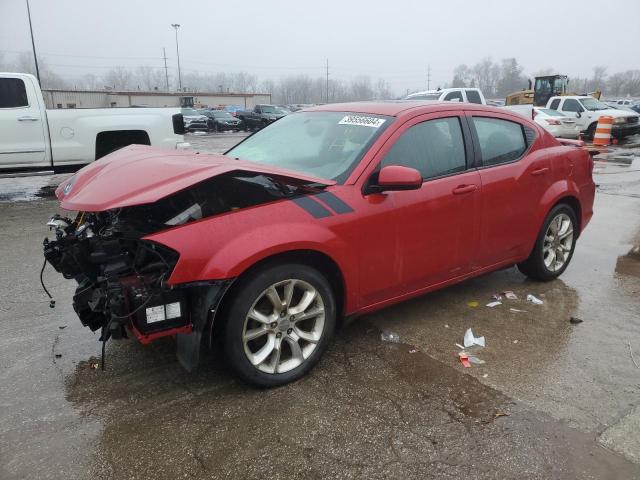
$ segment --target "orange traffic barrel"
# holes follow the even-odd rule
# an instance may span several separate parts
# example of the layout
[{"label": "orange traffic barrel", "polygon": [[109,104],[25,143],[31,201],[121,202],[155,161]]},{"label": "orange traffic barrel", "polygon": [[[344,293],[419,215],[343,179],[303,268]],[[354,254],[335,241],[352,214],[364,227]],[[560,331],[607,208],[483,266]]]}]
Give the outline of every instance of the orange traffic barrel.
[{"label": "orange traffic barrel", "polygon": [[593,140],[593,145],[602,146],[608,146],[610,143],[613,120],[613,117],[609,116],[601,116],[598,121]]}]

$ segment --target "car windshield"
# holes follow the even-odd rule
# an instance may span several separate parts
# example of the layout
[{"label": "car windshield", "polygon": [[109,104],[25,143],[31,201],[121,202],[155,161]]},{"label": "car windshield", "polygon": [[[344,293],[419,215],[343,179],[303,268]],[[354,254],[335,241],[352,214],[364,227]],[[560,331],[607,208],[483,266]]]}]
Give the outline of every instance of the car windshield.
[{"label": "car windshield", "polygon": [[538,111],[547,115],[551,116],[555,116],[560,117],[564,116],[564,114],[556,110],[548,109],[539,109]]},{"label": "car windshield", "polygon": [[214,111],[212,112],[215,118],[235,118],[227,112],[223,111]]},{"label": "car windshield", "polygon": [[202,115],[194,109],[192,108],[182,108],[181,113],[186,116],[197,116]]},{"label": "car windshield", "polygon": [[594,98],[585,98],[580,100],[582,104],[586,110],[595,111],[602,110],[611,109],[611,107],[602,102],[599,101]]},{"label": "car windshield", "polygon": [[340,183],[345,180],[377,137],[391,123],[392,118],[378,115],[360,114],[345,112],[300,112],[286,116],[254,134],[238,145],[230,150],[226,154],[235,158],[300,172],[309,175],[334,180]]},{"label": "car windshield", "polygon": [[437,100],[441,97],[441,93],[425,93],[423,94],[415,94],[411,95],[406,98],[408,100]]}]

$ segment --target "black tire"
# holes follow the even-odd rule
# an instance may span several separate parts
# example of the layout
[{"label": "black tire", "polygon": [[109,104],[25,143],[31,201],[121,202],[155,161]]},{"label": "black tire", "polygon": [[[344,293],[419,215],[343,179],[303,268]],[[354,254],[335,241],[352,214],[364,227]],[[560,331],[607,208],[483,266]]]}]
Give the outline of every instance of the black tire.
[{"label": "black tire", "polygon": [[595,139],[594,138],[597,126],[597,123],[595,122],[588,127],[586,136],[591,140]]},{"label": "black tire", "polygon": [[[570,206],[564,203],[560,203],[550,210],[546,218],[536,240],[534,247],[530,255],[525,261],[518,264],[517,267],[523,274],[532,279],[539,281],[550,281],[562,274],[569,264],[572,258],[575,248],[578,232],[578,225],[575,212]],[[550,270],[546,265],[544,259],[544,249],[545,235],[552,221],[560,214],[566,214],[570,220],[573,233],[570,250],[564,263],[560,268],[554,271]]]},{"label": "black tire", "polygon": [[[334,331],[336,322],[336,305],[333,291],[325,277],[315,269],[304,264],[285,263],[267,265],[251,274],[235,286],[230,300],[223,309],[224,324],[222,329],[223,353],[226,362],[242,380],[251,385],[262,388],[276,387],[294,381],[307,374],[317,363],[328,346]],[[321,298],[324,308],[324,326],[315,347],[307,358],[298,366],[283,373],[267,373],[252,364],[245,352],[243,337],[245,323],[249,310],[270,286],[290,279],[300,280],[312,286]]]},{"label": "black tire", "polygon": [[220,133],[221,131],[220,125],[217,123],[215,123],[215,131],[216,133]]}]

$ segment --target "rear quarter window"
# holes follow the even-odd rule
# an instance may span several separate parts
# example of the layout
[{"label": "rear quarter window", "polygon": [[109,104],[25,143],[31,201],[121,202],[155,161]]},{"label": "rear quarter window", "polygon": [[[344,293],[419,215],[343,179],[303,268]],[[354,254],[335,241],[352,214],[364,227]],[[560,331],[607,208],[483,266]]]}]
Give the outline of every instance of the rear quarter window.
[{"label": "rear quarter window", "polygon": [[482,104],[482,101],[479,92],[478,92],[474,90],[467,90],[466,93],[467,99],[469,103]]},{"label": "rear quarter window", "polygon": [[28,102],[26,89],[24,81],[22,79],[12,78],[0,78],[0,108],[16,108],[28,106]]},{"label": "rear quarter window", "polygon": [[485,117],[473,117],[473,123],[479,140],[483,167],[497,165],[514,161],[520,158],[527,149],[527,141],[525,137],[522,125],[519,123],[507,120]]}]

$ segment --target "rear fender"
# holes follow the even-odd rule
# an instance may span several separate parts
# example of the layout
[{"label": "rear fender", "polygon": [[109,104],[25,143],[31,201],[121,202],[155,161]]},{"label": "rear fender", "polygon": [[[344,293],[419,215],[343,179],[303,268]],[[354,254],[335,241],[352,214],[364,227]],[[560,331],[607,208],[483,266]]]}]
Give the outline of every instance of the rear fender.
[{"label": "rear fender", "polygon": [[[549,187],[541,199],[540,206],[534,219],[534,223],[536,226],[534,238],[530,239],[526,252],[531,252],[544,221],[550,210],[559,202],[564,198],[574,198],[580,204],[579,190],[575,182],[568,180],[559,180]],[[579,221],[581,223],[580,212],[576,212]]]}]

